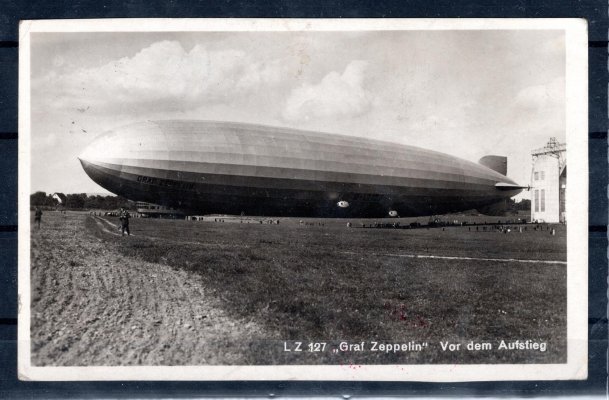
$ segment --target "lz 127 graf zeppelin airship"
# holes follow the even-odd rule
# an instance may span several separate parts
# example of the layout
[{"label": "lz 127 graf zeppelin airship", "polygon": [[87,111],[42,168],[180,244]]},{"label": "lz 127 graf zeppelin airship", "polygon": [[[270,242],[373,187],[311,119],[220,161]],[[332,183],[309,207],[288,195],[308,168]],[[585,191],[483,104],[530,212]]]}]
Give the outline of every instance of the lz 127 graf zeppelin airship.
[{"label": "lz 127 graf zeppelin airship", "polygon": [[506,157],[484,156],[478,164],[441,153],[405,145],[363,138],[249,124],[204,121],[170,120],[131,124],[108,132],[95,139],[79,158],[85,171],[92,180],[111,192],[131,200],[149,202],[200,214],[240,214],[262,216],[335,217],[384,217],[433,215],[464,210],[489,208],[519,193],[524,188],[505,176],[507,169]]}]

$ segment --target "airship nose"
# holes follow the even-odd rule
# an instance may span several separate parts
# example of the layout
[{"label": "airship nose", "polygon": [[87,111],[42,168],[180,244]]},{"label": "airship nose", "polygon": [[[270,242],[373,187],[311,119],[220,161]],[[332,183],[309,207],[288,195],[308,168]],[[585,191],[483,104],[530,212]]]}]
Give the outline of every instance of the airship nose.
[{"label": "airship nose", "polygon": [[141,152],[152,151],[161,146],[160,142],[166,138],[161,134],[157,125],[151,122],[137,123],[124,126],[107,132],[98,137],[85,148],[85,150],[77,157],[82,161],[96,164],[99,163],[120,163],[125,160],[133,158],[134,152]]},{"label": "airship nose", "polygon": [[90,143],[78,157],[83,169],[90,178],[101,186],[110,191],[116,193],[121,191],[121,180],[125,178],[124,173],[126,167],[132,167],[141,163],[142,154],[153,152],[156,148],[165,146],[164,138],[159,132],[158,126],[151,122],[144,122],[127,125],[107,132],[96,138]]},{"label": "airship nose", "polygon": [[124,151],[124,146],[120,144],[120,137],[116,133],[111,131],[101,135],[92,141],[77,158],[78,158],[85,173],[95,182],[106,189],[112,191],[108,182],[107,175],[119,173],[122,168],[121,153],[119,152]]},{"label": "airship nose", "polygon": [[78,157],[82,165],[83,161],[89,163],[94,163],[106,160],[113,155],[117,143],[114,137],[110,132],[97,138],[87,146],[84,150]]},{"label": "airship nose", "polygon": [[88,175],[91,177],[91,172],[93,171],[94,165],[93,163],[83,158],[79,157],[78,158],[79,162],[80,162],[83,169],[87,174]]},{"label": "airship nose", "polygon": [[102,148],[99,138],[88,145],[81,154],[77,157],[80,162],[83,169],[87,175],[97,183],[99,183],[97,175],[95,172],[95,165],[98,164],[103,153],[101,150]]},{"label": "airship nose", "polygon": [[103,179],[103,174],[100,168],[103,162],[102,157],[103,153],[100,150],[100,146],[95,142],[93,142],[77,157],[83,169],[88,176],[95,182],[103,187],[107,189],[104,184]]}]

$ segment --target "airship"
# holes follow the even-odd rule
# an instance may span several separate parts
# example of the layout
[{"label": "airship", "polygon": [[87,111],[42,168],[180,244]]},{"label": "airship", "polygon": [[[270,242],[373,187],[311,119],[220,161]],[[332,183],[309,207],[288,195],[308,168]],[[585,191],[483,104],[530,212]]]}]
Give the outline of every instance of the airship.
[{"label": "airship", "polygon": [[142,201],[179,209],[191,214],[226,214],[260,216],[331,217],[353,217],[370,218],[436,215],[473,209],[490,209],[519,193],[524,188],[507,177],[507,158],[499,156],[486,156],[476,163],[438,152],[412,146],[367,138],[242,123],[211,121],[169,120],[139,122],[108,131],[94,140],[79,157],[85,172],[95,182],[112,193],[134,201]]}]

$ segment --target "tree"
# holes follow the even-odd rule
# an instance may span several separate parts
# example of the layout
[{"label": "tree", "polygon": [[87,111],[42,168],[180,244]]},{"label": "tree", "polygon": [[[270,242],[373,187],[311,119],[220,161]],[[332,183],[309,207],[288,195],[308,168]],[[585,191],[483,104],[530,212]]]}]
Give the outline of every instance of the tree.
[{"label": "tree", "polygon": [[522,199],[520,202],[516,203],[516,208],[517,210],[528,211],[531,209],[531,200],[527,199]]},{"label": "tree", "polygon": [[30,204],[34,206],[42,206],[46,205],[47,197],[46,192],[39,191],[32,194],[30,196]]},{"label": "tree", "polygon": [[40,191],[38,191],[33,194],[30,195],[30,204],[33,206],[56,206],[57,204],[56,200],[52,198],[52,195],[47,195],[46,192]]},{"label": "tree", "polygon": [[85,202],[87,196],[84,192],[80,194],[69,194],[67,195],[66,206],[67,208],[71,208],[80,209],[84,208]]},{"label": "tree", "polygon": [[96,196],[88,196],[85,200],[84,204],[84,208],[91,209],[95,209],[104,208],[104,200],[105,198],[99,195],[94,195]]},{"label": "tree", "polygon": [[[135,203],[123,197],[110,195],[106,196],[97,195],[89,196],[85,193],[81,193],[79,194],[67,194],[64,206],[69,209],[98,209],[115,210],[121,208],[134,209]],[[30,195],[30,202],[32,206],[57,206],[58,202],[50,194],[48,195],[44,192],[40,191]]]}]

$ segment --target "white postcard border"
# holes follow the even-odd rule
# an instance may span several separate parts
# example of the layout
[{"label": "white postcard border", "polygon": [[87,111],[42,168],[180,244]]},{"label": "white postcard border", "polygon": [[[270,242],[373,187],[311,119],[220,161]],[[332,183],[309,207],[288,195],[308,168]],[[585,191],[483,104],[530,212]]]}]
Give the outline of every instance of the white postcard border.
[{"label": "white postcard border", "polygon": [[[588,109],[587,22],[582,19],[105,19],[91,20],[42,20],[21,22],[19,36],[19,131],[18,214],[19,218],[18,239],[18,375],[21,380],[69,381],[126,380],[186,381],[191,380],[273,380],[416,381],[443,382],[510,380],[554,380],[583,379],[587,378],[588,350],[587,330],[588,295]],[[568,342],[567,364],[389,365],[365,365],[357,369],[336,365],[219,366],[156,366],[36,367],[31,365],[30,336],[30,208],[29,202],[31,157],[30,88],[30,34],[36,32],[129,32],[216,31],[331,31],[383,30],[564,30],[566,34],[566,124],[569,161],[569,189],[567,193],[567,261],[567,332]]]}]

